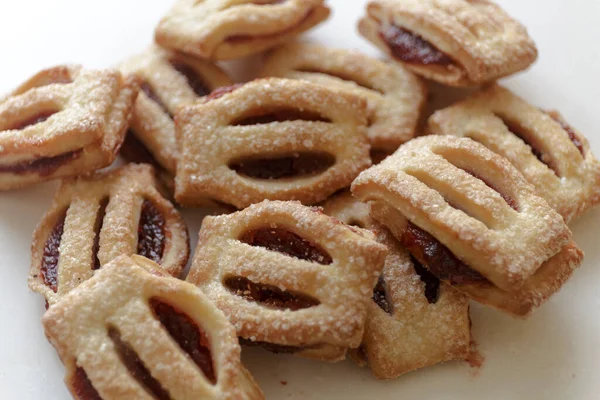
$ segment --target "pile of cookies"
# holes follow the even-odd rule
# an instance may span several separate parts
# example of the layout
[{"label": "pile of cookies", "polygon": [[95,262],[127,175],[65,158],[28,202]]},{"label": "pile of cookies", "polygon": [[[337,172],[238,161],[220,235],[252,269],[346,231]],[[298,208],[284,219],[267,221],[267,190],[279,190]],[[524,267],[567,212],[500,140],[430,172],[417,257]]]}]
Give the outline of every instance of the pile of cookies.
[{"label": "pile of cookies", "polygon": [[[29,286],[47,300],[44,329],[66,367],[66,384],[75,399],[261,399],[265,397],[240,360],[241,344],[326,361],[340,361],[348,356],[361,365],[368,365],[378,379],[389,379],[439,362],[468,359],[471,349],[469,299],[524,318],[560,289],[584,259],[567,225],[600,201],[600,165],[591,152],[587,140],[556,112],[541,110],[493,82],[531,66],[538,53],[524,26],[488,0],[372,0],[358,24],[359,33],[389,56],[386,62],[355,52],[296,41],[297,36],[324,21],[331,12],[322,0],[179,0],[156,28],[155,45],[121,64],[120,70],[90,70],[77,66],[61,66],[42,71],[0,101],[0,190],[10,190],[52,179],[63,179],[52,206],[34,232]],[[423,78],[454,87],[482,86],[473,96],[437,112],[421,125],[427,95]],[[236,85],[217,62],[236,59],[265,52],[262,74],[255,80]],[[205,217],[189,272],[185,269],[190,253],[188,230],[176,207],[208,207],[221,214]],[[106,170],[120,153],[129,164]]]}]

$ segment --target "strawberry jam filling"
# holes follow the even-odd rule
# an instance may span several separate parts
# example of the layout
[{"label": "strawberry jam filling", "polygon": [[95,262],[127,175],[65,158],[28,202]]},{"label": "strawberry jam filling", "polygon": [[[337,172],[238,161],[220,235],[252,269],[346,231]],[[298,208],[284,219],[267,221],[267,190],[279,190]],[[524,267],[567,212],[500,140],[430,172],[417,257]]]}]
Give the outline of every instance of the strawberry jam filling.
[{"label": "strawberry jam filling", "polygon": [[411,255],[411,260],[415,271],[419,276],[421,280],[425,285],[425,289],[424,294],[430,304],[435,304],[439,297],[440,280],[434,275],[426,268],[415,258]]},{"label": "strawberry jam filling", "polygon": [[469,284],[489,281],[478,272],[472,269],[457,258],[450,250],[431,235],[410,222],[401,237],[401,242],[410,253],[435,276],[440,280],[449,282],[452,284]]},{"label": "strawberry jam filling", "polygon": [[135,379],[151,393],[158,400],[169,400],[171,399],[168,393],[157,380],[153,377],[135,351],[128,344],[123,341],[119,332],[115,329],[111,328],[108,333],[122,362],[134,379]]},{"label": "strawberry jam filling", "polygon": [[208,88],[206,84],[202,81],[194,69],[188,65],[181,62],[176,61],[172,61],[171,64],[173,67],[187,79],[189,85],[196,94],[200,97],[207,95],[211,92]]},{"label": "strawberry jam filling", "polygon": [[166,237],[165,234],[165,219],[161,212],[148,200],[143,201],[138,228],[138,239],[137,254],[145,257],[159,264],[163,257]]},{"label": "strawberry jam filling", "polygon": [[150,305],[159,320],[174,340],[188,355],[213,385],[217,383],[217,378],[209,343],[208,337],[190,317],[171,306],[156,299],[152,299]]},{"label": "strawberry jam filling", "polygon": [[419,65],[430,65],[447,66],[453,64],[453,60],[430,43],[416,34],[402,28],[393,25],[386,28],[382,28],[380,32],[380,37],[386,42],[395,58],[403,62]]},{"label": "strawberry jam filling", "polygon": [[577,135],[572,127],[570,126],[555,113],[550,111],[549,115],[555,120],[568,135],[573,144],[575,145],[581,154],[581,155],[585,157],[585,153],[582,141]]},{"label": "strawberry jam filling", "polygon": [[313,307],[320,305],[319,301],[307,295],[283,290],[276,286],[257,283],[255,283],[244,277],[230,277],[225,280],[224,284],[232,293],[243,298],[248,301],[259,303],[267,307],[282,310],[296,311]]},{"label": "strawberry jam filling", "polygon": [[38,158],[30,161],[25,161],[7,165],[0,165],[0,173],[10,173],[22,175],[23,174],[36,173],[42,177],[46,177],[51,175],[62,166],[78,158],[84,152],[81,150],[73,151],[55,156]]},{"label": "strawberry jam filling", "polygon": [[58,284],[58,265],[60,254],[59,250],[64,230],[64,225],[66,217],[66,210],[57,221],[45,242],[43,252],[41,266],[41,271],[42,277],[46,285],[56,293]]},{"label": "strawberry jam filling", "polygon": [[210,102],[208,101],[216,100],[226,95],[227,94],[231,93],[245,85],[243,83],[239,83],[230,86],[226,86],[220,87],[212,91],[209,95],[204,98],[205,102]]},{"label": "strawberry jam filling", "polygon": [[9,128],[15,130],[21,130],[34,125],[41,123],[45,121],[58,111],[46,111],[35,115],[34,116],[23,121],[21,121]]},{"label": "strawberry jam filling", "polygon": [[102,400],[102,398],[93,386],[86,373],[82,368],[77,368],[71,380],[71,385],[72,391],[76,399],[81,400]]},{"label": "strawberry jam filling", "polygon": [[313,346],[290,346],[258,341],[252,341],[248,339],[240,338],[240,344],[249,347],[260,347],[266,350],[275,354],[293,354],[297,353],[301,351],[316,348]]},{"label": "strawberry jam filling", "polygon": [[265,180],[272,180],[299,177],[304,177],[317,175],[332,167],[335,163],[335,158],[329,154],[325,153],[301,152],[287,156],[268,158],[250,158],[234,161],[228,166],[239,174],[251,178]]},{"label": "strawberry jam filling", "polygon": [[277,252],[300,259],[325,265],[332,264],[333,261],[330,255],[323,249],[301,237],[285,229],[277,228],[263,228],[246,232],[240,237],[240,241],[250,245],[264,248],[268,250]]},{"label": "strawberry jam filling", "polygon": [[375,303],[384,311],[389,314],[393,313],[392,312],[392,305],[388,299],[387,290],[387,285],[384,279],[383,274],[379,278],[377,283],[374,289],[372,298]]},{"label": "strawberry jam filling", "polygon": [[146,95],[149,99],[155,103],[172,119],[173,119],[173,115],[172,114],[167,107],[156,93],[152,87],[148,82],[143,82],[140,87],[141,89]]}]

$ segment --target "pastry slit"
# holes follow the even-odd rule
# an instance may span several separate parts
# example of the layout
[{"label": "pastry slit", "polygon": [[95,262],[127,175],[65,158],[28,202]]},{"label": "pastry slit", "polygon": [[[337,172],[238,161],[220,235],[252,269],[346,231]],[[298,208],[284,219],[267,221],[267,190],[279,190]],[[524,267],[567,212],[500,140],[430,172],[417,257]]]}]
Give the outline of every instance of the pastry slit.
[{"label": "pastry slit", "polygon": [[485,208],[477,204],[466,195],[449,184],[433,176],[427,171],[419,170],[415,171],[407,169],[405,173],[417,179],[431,189],[439,193],[450,207],[462,212],[468,216],[475,219],[484,224],[487,228],[492,229],[498,224],[493,215]]},{"label": "pastry slit", "polygon": [[150,306],[155,315],[172,338],[199,368],[210,383],[214,385],[216,384],[218,377],[215,369],[209,340],[205,332],[201,329],[199,325],[188,316],[170,305],[157,298],[150,299]]},{"label": "pastry slit", "polygon": [[304,294],[280,289],[279,287],[271,285],[256,283],[244,277],[228,277],[223,283],[232,293],[248,301],[255,302],[267,307],[280,310],[285,310],[296,311],[311,308],[321,304],[318,300]]},{"label": "pastry slit", "polygon": [[392,301],[390,301],[387,288],[387,284],[383,275],[380,275],[377,283],[374,289],[372,298],[375,303],[386,313],[391,315],[393,311],[392,308]]},{"label": "pastry slit", "polygon": [[171,400],[170,396],[163,386],[154,378],[146,367],[143,362],[135,352],[132,347],[123,341],[119,332],[115,327],[109,327],[108,334],[114,345],[120,359],[131,375],[143,388],[157,400]]},{"label": "pastry slit", "polygon": [[92,263],[93,261],[92,269],[96,270],[100,269],[101,265],[100,259],[98,257],[99,248],[100,244],[100,233],[102,229],[106,212],[106,208],[109,202],[109,198],[105,197],[100,201],[99,208],[97,212],[94,227],[94,242],[92,250]]},{"label": "pastry slit", "polygon": [[273,180],[291,178],[297,178],[315,176],[323,173],[333,166],[336,162],[335,157],[327,153],[319,152],[298,152],[292,154],[266,157],[262,158],[258,157],[251,157],[235,160],[229,163],[229,168],[241,175],[251,178],[263,180]]},{"label": "pastry slit", "polygon": [[[462,151],[458,150],[449,151],[444,149],[439,149],[433,152],[443,157],[444,159],[455,167],[467,173],[482,182],[491,189],[499,194],[509,207],[518,212],[519,212],[519,205],[513,193],[508,193],[511,188],[501,188],[497,184],[493,182],[495,180],[482,176],[482,173],[477,173],[468,168],[465,164],[468,164],[468,155],[462,153]],[[485,146],[484,144],[476,140],[474,140],[480,143]],[[489,172],[483,171],[485,174]]]},{"label": "pastry slit", "polygon": [[179,61],[171,60],[170,63],[172,67],[185,77],[189,85],[196,94],[197,96],[202,97],[207,95],[211,92],[208,87],[205,83],[200,77],[198,73],[190,66],[184,63]]},{"label": "pastry slit", "polygon": [[58,215],[60,215],[53,227],[45,243],[44,247],[40,272],[45,283],[49,287],[56,293],[58,288],[58,266],[60,255],[60,246],[64,230],[64,226],[67,214],[67,209]]},{"label": "pastry slit", "polygon": [[271,251],[281,253],[299,259],[317,263],[324,265],[329,265],[333,263],[333,259],[326,251],[315,244],[288,230],[281,228],[264,228],[247,231],[238,238],[242,242],[252,246],[261,247]]},{"label": "pastry slit", "polygon": [[70,385],[71,389],[77,400],[103,400],[99,393],[97,391],[92,384],[87,374],[83,368],[77,367],[76,371],[71,378]]},{"label": "pastry slit", "polygon": [[143,82],[140,87],[140,88],[152,102],[156,103],[169,117],[169,118],[173,119],[173,115],[168,108],[154,90],[152,86],[147,82]]},{"label": "pastry slit", "polygon": [[572,127],[563,120],[557,112],[548,112],[548,115],[560,125],[563,130],[567,133],[571,141],[579,151],[583,158],[586,159],[583,143],[576,133]]},{"label": "pastry slit", "polygon": [[7,130],[22,130],[28,127],[41,123],[45,121],[53,115],[59,112],[59,110],[45,110],[47,111],[42,111],[30,117],[25,120],[17,122]]},{"label": "pastry slit", "polygon": [[560,175],[555,163],[547,152],[544,152],[536,141],[537,140],[533,134],[527,131],[518,121],[512,120],[505,116],[495,113],[494,115],[501,120],[509,132],[521,139],[530,149],[533,155],[550,169],[560,178]]},{"label": "pastry slit", "polygon": [[340,79],[344,81],[351,82],[367,90],[379,93],[380,95],[385,93],[381,90],[374,87],[365,80],[359,79],[354,78],[356,77],[351,77],[344,74],[340,71],[333,72],[325,69],[321,69],[317,67],[302,67],[294,70],[301,73],[316,73],[326,75]]},{"label": "pastry slit", "polygon": [[331,123],[331,120],[317,113],[306,110],[301,110],[293,108],[273,108],[275,109],[253,110],[245,113],[247,114],[230,123],[231,126],[243,126],[265,124],[273,122],[305,121],[309,121]]},{"label": "pastry slit", "polygon": [[155,205],[149,200],[145,199],[142,204],[138,228],[138,235],[137,254],[145,257],[157,263],[162,260],[165,247],[166,236],[165,233],[165,219],[163,215]]},{"label": "pastry slit", "polygon": [[411,262],[416,273],[420,278],[424,285],[424,294],[429,304],[434,304],[438,302],[439,296],[440,284],[440,280],[419,262],[415,257],[411,255]]}]

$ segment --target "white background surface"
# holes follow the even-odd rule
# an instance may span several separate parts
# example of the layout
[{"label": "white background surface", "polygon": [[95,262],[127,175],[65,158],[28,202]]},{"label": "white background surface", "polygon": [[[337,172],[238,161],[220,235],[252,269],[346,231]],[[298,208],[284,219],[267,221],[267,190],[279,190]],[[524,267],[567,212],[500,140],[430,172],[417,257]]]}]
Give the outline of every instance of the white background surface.
[{"label": "white background surface", "polygon": [[[596,209],[572,225],[576,240],[586,253],[585,263],[562,291],[526,321],[515,320],[498,312],[475,305],[472,309],[473,333],[487,362],[480,371],[459,363],[452,363],[422,370],[389,382],[376,382],[367,369],[361,369],[348,362],[333,365],[274,355],[258,350],[244,350],[244,359],[270,399],[472,399],[600,399],[600,268],[600,249],[598,235],[600,210]],[[92,67],[112,66],[132,53],[140,51],[151,41],[154,25],[171,4],[171,0],[109,0],[93,1],[71,0],[0,0],[0,92],[6,92],[40,68],[66,62],[77,62]],[[63,367],[45,338],[39,320],[44,310],[42,298],[28,291],[26,281],[29,265],[30,238],[35,226],[49,205],[56,186],[52,182],[26,190],[0,194],[0,399],[69,399],[62,381]],[[530,71],[505,81],[508,86],[541,108],[557,108],[588,137],[596,154],[600,155],[599,73],[600,69],[600,0],[505,0],[500,2],[507,10],[527,25],[540,50],[540,59]],[[335,14],[326,24],[309,35],[331,46],[357,48],[374,55],[379,53],[355,34],[355,25],[366,0],[329,0]],[[201,215],[198,211],[186,211],[194,245]]]}]

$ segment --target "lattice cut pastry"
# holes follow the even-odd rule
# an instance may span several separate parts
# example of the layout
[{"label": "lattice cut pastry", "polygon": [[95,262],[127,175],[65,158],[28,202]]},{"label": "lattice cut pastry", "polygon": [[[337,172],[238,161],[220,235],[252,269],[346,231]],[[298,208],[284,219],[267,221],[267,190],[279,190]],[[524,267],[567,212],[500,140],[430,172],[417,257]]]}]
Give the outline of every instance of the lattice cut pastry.
[{"label": "lattice cut pastry", "polygon": [[12,189],[47,180],[78,175],[104,167],[112,163],[123,140],[138,89],[137,81],[133,78],[123,77],[118,71],[108,70],[99,71],[82,69],[76,66],[61,66],[42,71],[30,79],[9,95],[0,101],[0,190]]},{"label": "lattice cut pastry", "polygon": [[447,361],[467,359],[470,353],[470,326],[468,298],[450,286],[442,283],[406,251],[387,229],[372,219],[369,214],[369,206],[356,200],[349,192],[344,192],[331,198],[323,204],[324,212],[345,223],[373,230],[377,233],[377,240],[389,249],[384,268],[373,293],[373,297],[367,308],[367,319],[362,343],[359,349],[351,352],[351,356],[361,365],[368,364],[378,379],[391,379],[416,369]]},{"label": "lattice cut pastry", "polygon": [[359,172],[371,165],[366,129],[366,103],[363,99],[305,81],[271,78],[253,81],[244,85],[218,90],[206,99],[204,103],[183,108],[176,118],[177,131],[182,154],[177,170],[175,197],[180,204],[187,206],[203,206],[208,199],[230,204],[240,209],[263,200],[298,200],[310,205],[324,200],[336,191],[349,185]]},{"label": "lattice cut pastry", "polygon": [[580,264],[583,255],[572,240],[570,231],[561,217],[541,198],[535,194],[534,189],[508,161],[471,139],[446,136],[430,136],[415,139],[403,146],[379,165],[362,173],[353,184],[352,191],[359,199],[370,204],[372,216],[390,229],[412,255],[442,281],[448,282],[476,300],[516,315],[527,315],[561,287]]},{"label": "lattice cut pastry", "polygon": [[501,77],[513,74],[530,66],[537,59],[537,50],[525,27],[515,20],[496,4],[486,0],[374,0],[367,5],[367,14],[359,23],[359,30],[362,35],[386,53],[416,73],[434,81],[453,86],[471,86],[493,81]]},{"label": "lattice cut pastry", "polygon": [[103,399],[138,399],[142,400],[167,399],[261,400],[264,396],[240,360],[240,349],[234,329],[222,313],[193,285],[165,275],[158,265],[140,256],[122,256],[112,261],[93,277],[68,294],[45,314],[43,319],[46,335],[57,351],[66,368],[65,382],[74,398],[82,400]]},{"label": "lattice cut pastry", "polygon": [[[136,162],[146,162],[150,161],[159,166],[173,178],[176,172],[176,163],[179,156],[175,133],[174,115],[181,106],[191,104],[219,87],[232,85],[232,81],[223,70],[214,64],[187,56],[183,54],[162,49],[157,46],[152,46],[144,53],[133,57],[122,64],[121,69],[124,73],[137,75],[142,81],[140,94],[135,104],[129,132],[121,153],[127,158]],[[144,156],[150,152],[150,157]]]},{"label": "lattice cut pastry", "polygon": [[283,43],[312,28],[328,18],[330,11],[324,4],[324,0],[179,0],[171,10],[160,22],[155,33],[155,41],[164,47],[181,51],[206,59],[219,60],[235,59],[258,53]]},{"label": "lattice cut pastry", "polygon": [[582,134],[573,128],[555,111],[545,112],[523,100],[501,86],[494,85],[464,101],[443,110],[438,111],[428,120],[428,131],[432,133],[470,137],[506,158],[535,186],[537,193],[561,214],[567,223],[583,213],[594,205],[600,202],[600,164],[592,153],[588,142]]},{"label": "lattice cut pastry", "polygon": [[378,243],[371,232],[353,228],[325,215],[318,209],[306,207],[296,202],[265,201],[233,214],[205,219],[191,270],[187,280],[196,285],[224,312],[237,329],[238,335],[248,345],[261,345],[274,352],[295,354],[305,357],[333,361],[343,359],[347,349],[360,346],[368,304],[374,284],[382,269],[387,249]]},{"label": "lattice cut pastry", "polygon": [[366,100],[368,105],[368,135],[373,151],[390,154],[402,144],[414,137],[426,95],[425,87],[417,77],[403,67],[369,57],[358,52],[341,49],[329,49],[316,44],[296,42],[284,46],[271,53],[266,61],[262,75],[305,80],[351,93]]},{"label": "lattice cut pastry", "polygon": [[82,282],[88,279],[105,264],[120,255],[139,254],[161,264],[162,268],[171,275],[179,276],[189,257],[189,245],[187,228],[181,216],[171,203],[163,198],[157,189],[157,185],[152,166],[129,164],[119,169],[64,181],[56,194],[51,208],[42,219],[33,236],[32,255],[29,283],[31,289],[42,294],[51,305]]}]

